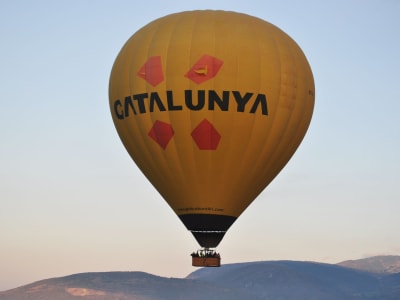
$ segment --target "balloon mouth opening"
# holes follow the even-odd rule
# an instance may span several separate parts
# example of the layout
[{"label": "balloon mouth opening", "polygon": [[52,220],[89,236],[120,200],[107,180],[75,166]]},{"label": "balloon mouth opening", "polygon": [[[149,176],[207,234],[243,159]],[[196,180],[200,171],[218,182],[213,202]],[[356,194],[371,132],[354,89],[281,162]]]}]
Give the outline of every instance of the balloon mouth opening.
[{"label": "balloon mouth opening", "polygon": [[193,233],[224,233],[225,235],[226,231],[210,230],[189,230]]},{"label": "balloon mouth opening", "polygon": [[195,231],[191,230],[191,232],[200,246],[204,248],[216,248],[219,244],[223,238],[226,232],[227,231]]},{"label": "balloon mouth opening", "polygon": [[185,214],[179,216],[181,220],[185,225],[187,229],[191,232],[201,247],[208,248],[214,248],[218,246],[227,231],[237,218],[237,217],[232,216],[209,214]]}]

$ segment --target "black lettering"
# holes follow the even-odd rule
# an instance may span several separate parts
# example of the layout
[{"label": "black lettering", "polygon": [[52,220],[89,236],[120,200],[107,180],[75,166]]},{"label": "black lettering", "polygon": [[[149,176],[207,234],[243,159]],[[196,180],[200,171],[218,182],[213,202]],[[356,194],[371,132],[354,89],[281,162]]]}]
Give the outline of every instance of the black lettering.
[{"label": "black lettering", "polygon": [[131,110],[132,108],[134,114],[136,115],[136,111],[133,105],[132,97],[131,96],[127,96],[126,98],[125,96],[124,105],[124,109],[125,117],[129,117],[129,107],[131,107]]},{"label": "black lettering", "polygon": [[197,105],[194,105],[193,103],[192,94],[192,90],[185,90],[185,103],[187,107],[191,110],[193,110],[197,111],[203,109],[205,102],[205,91],[203,90],[199,90],[198,93]]},{"label": "black lettering", "polygon": [[261,110],[263,115],[268,115],[267,100],[265,95],[263,94],[258,94],[252,107],[250,111],[250,113],[255,113],[259,105],[261,105]]},{"label": "black lettering", "polygon": [[122,108],[122,104],[120,100],[119,99],[114,102],[114,112],[117,118],[121,120],[124,119],[124,112]]},{"label": "black lettering", "polygon": [[167,98],[168,110],[174,111],[178,110],[182,110],[182,106],[180,105],[174,105],[173,100],[173,92],[171,91],[167,91]]},{"label": "black lettering", "polygon": [[[239,112],[245,112],[247,106],[251,105],[250,113],[254,114],[258,111],[263,115],[268,115],[268,108],[266,94],[255,94],[251,92],[229,91],[223,91],[217,92],[214,90],[184,90],[184,100],[178,97],[176,99],[184,101],[185,109],[199,111],[204,109],[213,110],[218,108],[222,111],[229,111],[230,94],[231,92],[236,103],[236,108],[230,109]],[[170,90],[166,92],[166,104],[157,92],[135,94],[131,96],[126,96],[123,102],[119,99],[114,101],[113,106],[114,115],[121,120],[132,115],[141,114],[149,112],[152,113],[156,111],[164,112],[165,111],[182,111],[184,106],[174,103],[174,92]],[[149,104],[146,104],[146,99],[149,99]],[[208,100],[208,107],[205,106]],[[193,94],[197,92],[197,100],[196,95]],[[255,98],[253,103],[253,98]]]},{"label": "black lettering", "polygon": [[161,100],[157,92],[154,92],[150,94],[150,112],[154,112],[154,105],[155,103],[158,107],[159,111],[165,111],[166,109]]},{"label": "black lettering", "polygon": [[232,91],[233,94],[237,104],[237,112],[244,112],[245,110],[245,106],[250,99],[252,97],[253,93],[246,93],[243,97],[241,96],[239,91]]},{"label": "black lettering", "polygon": [[209,98],[208,109],[210,110],[214,110],[214,103],[216,103],[222,111],[227,111],[229,107],[229,91],[223,91],[222,94],[222,100],[219,96],[214,90],[209,90]]},{"label": "black lettering", "polygon": [[149,97],[147,93],[141,93],[143,94],[139,94],[133,95],[133,99],[138,101],[139,111],[141,113],[146,113],[145,105],[144,104],[144,100]]}]

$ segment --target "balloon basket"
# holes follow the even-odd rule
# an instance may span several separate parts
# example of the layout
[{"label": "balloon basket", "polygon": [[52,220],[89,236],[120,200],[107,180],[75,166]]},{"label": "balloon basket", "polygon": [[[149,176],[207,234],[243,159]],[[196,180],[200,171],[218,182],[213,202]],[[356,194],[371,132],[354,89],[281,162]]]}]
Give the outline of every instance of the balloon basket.
[{"label": "balloon basket", "polygon": [[221,265],[221,258],[218,252],[217,254],[216,251],[208,249],[202,249],[195,252],[191,253],[192,259],[192,266],[197,267],[220,267]]}]

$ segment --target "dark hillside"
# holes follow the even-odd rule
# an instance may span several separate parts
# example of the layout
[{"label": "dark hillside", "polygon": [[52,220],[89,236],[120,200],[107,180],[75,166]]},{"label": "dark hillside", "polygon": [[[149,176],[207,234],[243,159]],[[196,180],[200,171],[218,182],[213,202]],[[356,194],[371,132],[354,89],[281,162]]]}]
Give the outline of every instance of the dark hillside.
[{"label": "dark hillside", "polygon": [[204,298],[213,299],[250,299],[244,294],[236,291],[234,292],[210,283],[201,281],[161,277],[141,272],[107,272],[103,273],[85,273],[44,280],[37,282],[15,289],[3,292],[0,292],[0,300],[74,300],[79,299],[107,300],[111,299],[128,300],[173,300],[180,299],[203,300]]},{"label": "dark hillside", "polygon": [[119,272],[85,273],[43,280],[8,291],[0,292],[0,300],[75,300],[79,299],[102,300],[116,299],[123,300],[201,300],[244,300],[379,300],[400,300],[400,274],[375,273],[358,270],[338,265],[309,262],[287,261],[265,261],[224,265],[219,268],[200,268],[183,279],[161,277],[142,272]]},{"label": "dark hillside", "polygon": [[209,281],[214,282],[232,289],[239,289],[249,294],[256,296],[260,296],[266,299],[317,299],[374,299],[374,295],[380,295],[380,285],[379,278],[375,275],[334,265],[308,262],[284,261],[273,261],[271,262],[260,262],[226,265],[217,270],[201,269],[190,274],[187,278]]},{"label": "dark hillside", "polygon": [[365,259],[352,260],[344,261],[338,264],[339,265],[344,266],[350,268],[362,270],[370,272],[379,273],[400,273],[400,256],[373,256],[375,257],[363,258]]}]

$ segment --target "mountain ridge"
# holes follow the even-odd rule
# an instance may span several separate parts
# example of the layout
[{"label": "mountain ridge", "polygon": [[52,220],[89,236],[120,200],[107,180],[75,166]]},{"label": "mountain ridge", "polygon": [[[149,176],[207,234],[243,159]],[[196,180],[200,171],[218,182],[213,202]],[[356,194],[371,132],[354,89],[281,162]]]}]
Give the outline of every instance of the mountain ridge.
[{"label": "mountain ridge", "polygon": [[[265,299],[284,300],[304,300],[313,299],[336,300],[391,300],[400,299],[400,273],[374,272],[358,269],[356,263],[350,267],[340,264],[283,260],[266,261],[226,264],[218,268],[202,268],[190,273],[186,278],[167,278],[139,271],[125,272],[89,272],[42,280],[7,291],[0,292],[0,300],[39,300],[54,299],[60,300],[85,299],[103,300],[108,299],[133,300],[189,299],[194,300],[208,298],[208,300],[242,299],[257,300]],[[386,262],[384,257],[380,256],[375,258],[385,269],[396,270],[388,265],[390,260],[395,266],[400,259],[395,259],[390,256]],[[372,263],[375,259],[371,257],[368,262]]]},{"label": "mountain ridge", "polygon": [[370,272],[379,273],[400,273],[400,256],[396,255],[379,255],[381,256],[376,256],[353,260],[349,260],[343,261],[337,264],[339,265],[350,268],[362,270]]}]

